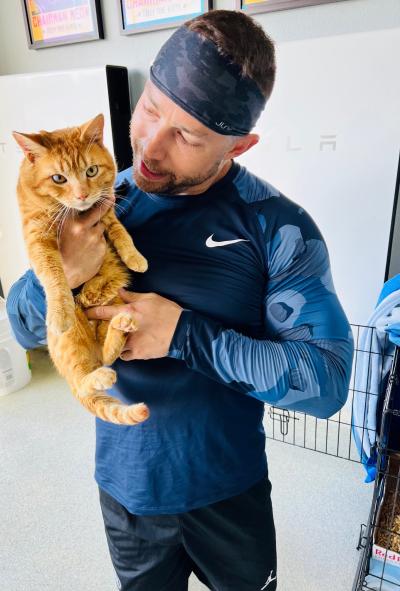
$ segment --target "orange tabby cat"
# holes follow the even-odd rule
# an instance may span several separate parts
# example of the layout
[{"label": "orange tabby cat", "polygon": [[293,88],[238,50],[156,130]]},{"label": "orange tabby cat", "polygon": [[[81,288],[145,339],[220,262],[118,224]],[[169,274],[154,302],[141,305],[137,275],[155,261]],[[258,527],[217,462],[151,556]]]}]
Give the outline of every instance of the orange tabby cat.
[{"label": "orange tabby cat", "polygon": [[142,403],[126,405],[104,392],[116,382],[116,372],[109,367],[120,355],[129,332],[137,330],[133,317],[127,312],[120,313],[110,321],[89,321],[82,309],[92,306],[124,303],[118,295],[118,289],[129,284],[129,269],[141,272],[147,271],[147,261],[136,249],[129,234],[116,217],[114,207],[110,208],[101,219],[105,227],[107,250],[103,264],[96,276],[85,283],[79,294],[74,298],[65,276],[58,246],[58,232],[66,215],[79,215],[76,211],[86,210],[99,201],[105,202],[112,195],[116,174],[116,166],[110,153],[103,144],[104,116],[100,115],[80,126],[30,134],[13,132],[13,136],[24,152],[25,157],[21,164],[17,190],[25,242],[32,267],[45,291],[47,304],[47,343],[50,356],[59,372],[67,381],[74,395],[91,412],[104,420],[120,424],[136,425],[149,417],[149,409]]}]

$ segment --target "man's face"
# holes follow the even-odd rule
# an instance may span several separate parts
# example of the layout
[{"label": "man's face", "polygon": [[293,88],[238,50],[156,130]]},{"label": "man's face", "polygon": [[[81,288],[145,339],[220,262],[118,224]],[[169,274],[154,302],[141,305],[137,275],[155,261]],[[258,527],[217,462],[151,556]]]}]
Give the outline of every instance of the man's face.
[{"label": "man's face", "polygon": [[[176,194],[197,194],[204,191],[217,177],[219,173],[232,157],[231,150],[235,143],[235,138],[219,134],[208,128],[177,105],[149,80],[137,104],[132,116],[130,132],[132,148],[134,153],[134,179],[138,187],[145,192]],[[159,175],[150,175],[149,170]]]}]

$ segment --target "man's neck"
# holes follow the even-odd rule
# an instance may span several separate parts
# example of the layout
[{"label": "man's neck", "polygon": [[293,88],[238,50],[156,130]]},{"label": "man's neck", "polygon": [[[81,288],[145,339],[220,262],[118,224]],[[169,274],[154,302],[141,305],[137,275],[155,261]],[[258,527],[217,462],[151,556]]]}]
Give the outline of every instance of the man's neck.
[{"label": "man's neck", "polygon": [[195,187],[191,187],[188,191],[177,194],[180,195],[197,195],[203,193],[207,190],[214,184],[223,178],[227,173],[230,169],[233,164],[233,160],[229,159],[224,163],[214,177]]}]

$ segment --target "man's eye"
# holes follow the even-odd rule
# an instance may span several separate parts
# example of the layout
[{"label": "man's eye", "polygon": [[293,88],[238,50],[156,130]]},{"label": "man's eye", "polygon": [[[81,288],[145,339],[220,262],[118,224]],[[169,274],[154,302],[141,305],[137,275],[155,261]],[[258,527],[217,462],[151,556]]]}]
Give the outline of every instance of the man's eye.
[{"label": "man's eye", "polygon": [[199,147],[199,145],[190,143],[190,142],[185,139],[183,135],[179,132],[178,131],[178,136],[183,142],[189,146],[194,148]]},{"label": "man's eye", "polygon": [[63,184],[68,181],[67,180],[65,176],[58,174],[52,175],[52,180],[57,184]]},{"label": "man's eye", "polygon": [[149,114],[150,115],[156,116],[156,113],[153,111],[152,111],[146,107],[144,107],[145,112]]},{"label": "man's eye", "polygon": [[89,177],[93,177],[97,175],[98,171],[98,166],[96,165],[92,165],[94,166],[90,166],[86,171],[86,175]]}]

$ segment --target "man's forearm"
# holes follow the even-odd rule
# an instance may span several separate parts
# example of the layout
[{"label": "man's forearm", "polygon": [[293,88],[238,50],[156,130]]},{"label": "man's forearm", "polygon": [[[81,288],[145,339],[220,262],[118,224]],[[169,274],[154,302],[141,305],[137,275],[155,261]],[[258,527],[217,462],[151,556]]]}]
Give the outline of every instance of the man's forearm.
[{"label": "man's forearm", "polygon": [[351,368],[353,346],[351,338],[325,340],[320,347],[317,343],[292,340],[288,341],[262,340],[250,338],[230,329],[226,329],[217,322],[198,313],[185,310],[181,315],[167,356],[183,360],[188,367],[232,388],[272,405],[313,415],[323,419],[336,413],[343,405],[347,399]]}]

